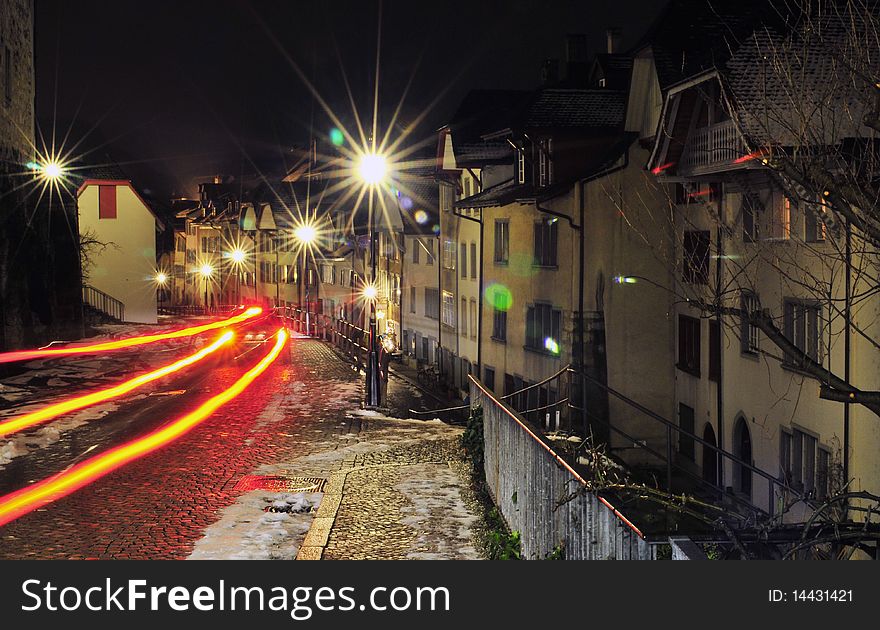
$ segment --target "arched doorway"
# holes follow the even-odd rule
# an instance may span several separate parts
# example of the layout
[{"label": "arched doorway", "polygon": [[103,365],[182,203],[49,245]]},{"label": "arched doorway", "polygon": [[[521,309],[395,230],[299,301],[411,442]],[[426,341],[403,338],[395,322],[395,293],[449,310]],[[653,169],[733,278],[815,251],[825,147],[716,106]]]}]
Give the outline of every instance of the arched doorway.
[{"label": "arched doorway", "polygon": [[[702,474],[704,480],[714,486],[718,486],[718,452],[706,444],[702,444]],[[706,423],[704,429],[702,436],[703,440],[712,446],[716,446],[717,442],[714,430],[710,423]]]},{"label": "arched doorway", "polygon": [[[748,464],[752,464],[752,447],[749,429],[744,418],[739,415],[734,427],[734,452],[737,457]],[[752,471],[740,464],[735,465],[736,474],[734,479],[735,485],[735,490],[746,496],[751,497],[752,485]]]}]

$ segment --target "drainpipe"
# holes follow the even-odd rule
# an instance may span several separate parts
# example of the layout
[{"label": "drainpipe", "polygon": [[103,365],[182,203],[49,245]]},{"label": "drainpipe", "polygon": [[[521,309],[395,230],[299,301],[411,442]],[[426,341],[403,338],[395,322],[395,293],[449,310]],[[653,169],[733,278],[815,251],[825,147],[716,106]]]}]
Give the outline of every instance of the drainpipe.
[{"label": "drainpipe", "polygon": [[575,224],[570,216],[540,206],[539,201],[535,199],[535,207],[538,212],[565,219],[571,228],[579,232],[578,289],[578,313],[577,332],[573,357],[575,372],[580,374],[580,379],[582,419],[584,434],[587,435],[587,410],[585,368],[584,360],[585,352],[585,318],[584,313],[585,301],[584,292],[585,270],[585,206],[584,185],[596,180],[613,174],[628,167],[629,163],[629,145],[624,154],[624,160],[621,165],[611,167],[601,172],[579,180],[575,184],[575,191],[578,202],[579,223]]},{"label": "drainpipe", "polygon": [[[719,336],[718,353],[719,351],[718,379],[716,386],[716,410],[718,431],[717,438],[717,445],[719,450],[723,450],[724,438],[723,391],[723,344],[719,341],[722,329],[721,298],[723,247],[723,234],[721,226],[716,229],[717,249],[715,303],[716,301],[715,317]],[[717,457],[717,482],[720,488],[724,488],[724,457]],[[769,500],[771,508],[773,504],[772,485]],[[719,206],[723,203],[723,195],[720,195]],[[721,208],[718,216],[723,216]]]},{"label": "drainpipe", "polygon": [[483,275],[484,269],[483,264],[484,258],[483,251],[484,223],[482,217],[482,208],[479,208],[480,218],[471,217],[458,213],[455,209],[453,212],[458,218],[472,221],[479,224],[479,260],[478,283],[478,330],[476,335],[477,343],[477,378],[481,378],[482,372],[481,352],[482,350],[482,335],[483,301],[482,297],[483,285]]}]

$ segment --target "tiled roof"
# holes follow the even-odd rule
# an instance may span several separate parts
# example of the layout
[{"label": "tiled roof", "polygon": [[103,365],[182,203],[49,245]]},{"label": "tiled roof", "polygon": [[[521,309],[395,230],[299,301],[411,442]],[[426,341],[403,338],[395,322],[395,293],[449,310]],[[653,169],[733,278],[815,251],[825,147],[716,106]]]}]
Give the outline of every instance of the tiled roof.
[{"label": "tiled roof", "polygon": [[511,146],[506,142],[495,142],[483,141],[471,143],[460,142],[456,142],[454,134],[453,136],[456,162],[458,167],[463,168],[470,166],[479,166],[499,162],[510,161],[511,153],[510,154]]},{"label": "tiled roof", "polygon": [[[808,32],[800,26],[786,35],[767,29],[758,30],[739,48],[726,65],[725,78],[734,102],[739,121],[745,133],[758,143],[770,142],[783,145],[816,144],[835,144],[845,138],[867,137],[873,135],[863,124],[866,102],[873,102],[874,85],[865,81],[854,80],[854,72],[840,61],[840,57],[851,48],[854,32],[860,32],[862,41],[869,37],[870,28],[865,25],[861,14],[840,16],[827,14],[820,18],[815,18]],[[880,60],[866,51],[851,53],[864,65],[858,70],[869,76],[880,76]]]},{"label": "tiled roof", "polygon": [[661,88],[665,88],[709,68],[721,66],[739,46],[760,25],[780,27],[790,20],[791,11],[798,4],[789,0],[672,0],[655,24],[636,49],[651,46]]},{"label": "tiled roof", "polygon": [[538,91],[532,101],[523,113],[518,122],[523,128],[590,128],[619,127],[624,123],[626,104],[626,92],[607,89],[543,89]]},{"label": "tiled roof", "polygon": [[76,168],[74,172],[83,179],[106,180],[112,180],[131,181],[130,177],[119,164],[111,163],[102,165],[85,167],[81,168]]}]

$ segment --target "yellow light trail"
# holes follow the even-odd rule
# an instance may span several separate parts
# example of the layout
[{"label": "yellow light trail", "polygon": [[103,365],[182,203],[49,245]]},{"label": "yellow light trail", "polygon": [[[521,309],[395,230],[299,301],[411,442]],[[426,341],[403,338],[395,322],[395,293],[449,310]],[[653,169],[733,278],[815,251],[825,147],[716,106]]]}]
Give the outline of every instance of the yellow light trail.
[{"label": "yellow light trail", "polygon": [[161,341],[189,337],[209,331],[241,323],[262,313],[262,309],[258,307],[252,307],[240,314],[227,319],[198,326],[186,328],[168,332],[127,338],[114,341],[89,345],[50,349],[40,349],[9,352],[0,354],[0,363],[30,360],[34,359],[83,354],[92,354],[111,351],[143,345]]},{"label": "yellow light trail", "polygon": [[0,498],[0,527],[46,504],[66,496],[119,468],[160,448],[181,437],[206,419],[219,408],[238,396],[278,358],[289,337],[284,329],[279,329],[276,342],[270,352],[235,382],[232,386],[201,404],[198,408],[171,423],[144,436],[86,460],[63,472]]},{"label": "yellow light trail", "polygon": [[29,413],[0,422],[0,438],[41,423],[46,422],[59,416],[121,396],[141,386],[178,371],[195,363],[205,358],[233,339],[234,335],[231,331],[227,331],[214,342],[197,352],[175,362],[148,373],[143,374],[112,387],[52,404]]}]

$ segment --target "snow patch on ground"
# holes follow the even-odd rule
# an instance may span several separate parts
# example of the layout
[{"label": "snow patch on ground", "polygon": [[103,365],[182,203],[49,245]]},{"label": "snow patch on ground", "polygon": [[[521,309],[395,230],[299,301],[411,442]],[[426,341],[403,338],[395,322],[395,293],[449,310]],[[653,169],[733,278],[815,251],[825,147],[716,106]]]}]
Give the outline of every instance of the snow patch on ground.
[{"label": "snow patch on ground", "polygon": [[406,556],[410,559],[480,559],[480,555],[472,543],[472,530],[480,520],[468,509],[461,496],[462,480],[447,464],[425,463],[399,468],[402,480],[393,488],[408,498],[408,504],[399,509],[403,517],[400,522],[413,528],[419,535]]},{"label": "snow patch on ground", "polygon": [[[99,420],[117,409],[118,405],[114,403],[105,403],[82,410],[71,415],[54,420],[38,429],[32,429],[13,435],[8,439],[0,442],[0,471],[15,458],[57,442],[64,432],[72,430],[91,421]],[[15,415],[26,413],[27,409],[23,407],[15,410]],[[35,405],[40,407],[44,405]]]},{"label": "snow patch on ground", "polygon": [[323,496],[321,493],[267,493],[261,489],[239,496],[236,502],[221,511],[221,519],[206,529],[204,536],[197,542],[189,559],[209,560],[214,559],[244,559],[248,560],[295,559]]}]

